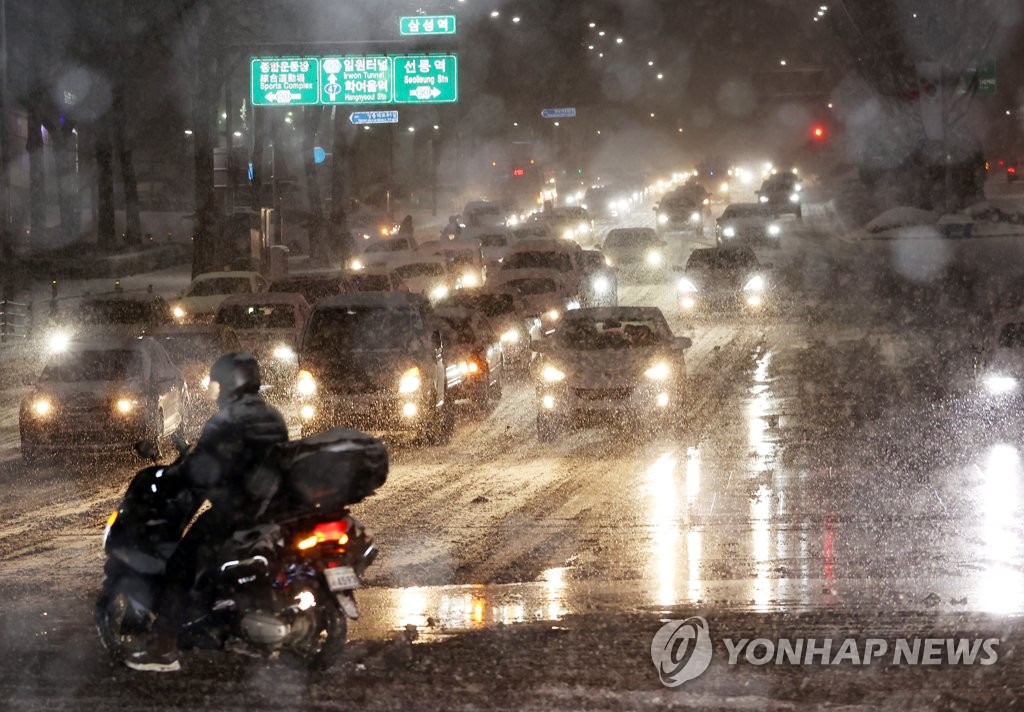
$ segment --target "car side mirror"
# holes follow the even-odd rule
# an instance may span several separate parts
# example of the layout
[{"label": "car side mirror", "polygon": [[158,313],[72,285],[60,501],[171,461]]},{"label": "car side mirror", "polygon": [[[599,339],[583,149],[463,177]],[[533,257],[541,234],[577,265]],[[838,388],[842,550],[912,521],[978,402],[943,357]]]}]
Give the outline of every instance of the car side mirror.
[{"label": "car side mirror", "polygon": [[686,350],[692,347],[693,342],[689,337],[681,336],[675,338],[673,342],[673,349],[682,351]]}]

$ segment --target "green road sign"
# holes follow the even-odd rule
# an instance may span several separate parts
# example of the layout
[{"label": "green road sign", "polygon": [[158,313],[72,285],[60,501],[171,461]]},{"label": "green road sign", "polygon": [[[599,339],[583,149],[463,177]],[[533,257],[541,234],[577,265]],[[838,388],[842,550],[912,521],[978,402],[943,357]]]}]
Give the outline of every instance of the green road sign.
[{"label": "green road sign", "polygon": [[251,101],[254,106],[283,106],[314,105],[318,103],[320,59],[315,57],[295,58],[267,57],[251,59]]},{"label": "green road sign", "polygon": [[404,16],[399,18],[400,34],[404,36],[441,35],[450,35],[456,33],[456,17],[452,14],[442,16]]},{"label": "green road sign", "polygon": [[394,103],[418,104],[425,103],[453,103],[458,101],[458,58],[454,55],[392,55],[394,70]]},{"label": "green road sign", "polygon": [[996,70],[996,60],[988,60],[968,69],[962,74],[960,84],[958,88],[961,93],[969,92],[973,86],[977,95],[993,95],[997,93]]},{"label": "green road sign", "polygon": [[386,104],[392,102],[392,60],[386,56],[324,56],[321,61],[320,84],[320,101],[324,104]]}]

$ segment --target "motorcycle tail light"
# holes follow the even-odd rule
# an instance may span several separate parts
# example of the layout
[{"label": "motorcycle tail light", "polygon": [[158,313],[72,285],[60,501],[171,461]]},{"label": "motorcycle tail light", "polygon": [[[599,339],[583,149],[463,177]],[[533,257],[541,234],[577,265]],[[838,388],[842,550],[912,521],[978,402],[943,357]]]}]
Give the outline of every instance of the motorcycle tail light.
[{"label": "motorcycle tail light", "polygon": [[296,548],[300,550],[307,550],[325,542],[336,542],[339,546],[347,543],[349,538],[347,533],[349,525],[348,520],[336,520],[338,521],[320,523],[306,536],[299,539],[296,544]]}]

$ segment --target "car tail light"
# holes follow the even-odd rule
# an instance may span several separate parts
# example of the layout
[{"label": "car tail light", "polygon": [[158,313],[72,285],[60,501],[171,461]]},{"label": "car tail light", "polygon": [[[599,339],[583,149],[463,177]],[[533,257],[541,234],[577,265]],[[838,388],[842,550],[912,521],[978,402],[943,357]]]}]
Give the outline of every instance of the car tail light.
[{"label": "car tail light", "polygon": [[1012,175],[1016,175],[1016,167],[1012,166],[1011,166],[1007,168],[1007,172]]},{"label": "car tail light", "polygon": [[336,542],[340,545],[346,544],[349,538],[347,533],[350,523],[346,520],[331,521],[317,524],[310,533],[297,541],[296,548],[300,550],[306,550],[326,542]]}]

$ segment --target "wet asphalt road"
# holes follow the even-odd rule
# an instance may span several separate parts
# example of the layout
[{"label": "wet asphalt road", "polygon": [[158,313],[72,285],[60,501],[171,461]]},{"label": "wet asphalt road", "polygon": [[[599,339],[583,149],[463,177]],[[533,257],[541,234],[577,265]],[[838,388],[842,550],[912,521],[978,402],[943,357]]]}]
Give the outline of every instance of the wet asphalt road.
[{"label": "wet asphalt road", "polygon": [[[620,303],[661,306],[678,334],[689,335],[687,409],[673,429],[652,435],[644,427],[598,426],[571,432],[554,444],[537,444],[533,387],[526,381],[507,383],[500,406],[486,417],[464,408],[453,444],[434,448],[395,447],[389,483],[354,512],[374,531],[382,552],[359,598],[363,616],[349,627],[353,646],[338,677],[310,680],[275,663],[242,664],[223,655],[186,658],[187,672],[173,680],[150,681],[107,666],[91,626],[90,605],[100,578],[102,526],[136,464],[76,460],[29,468],[19,460],[17,446],[17,399],[25,391],[16,377],[0,385],[0,634],[0,704],[13,708],[250,707],[344,708],[347,693],[376,706],[658,706],[684,702],[685,696],[664,697],[646,647],[660,617],[698,612],[752,635],[761,623],[789,635],[786,616],[808,616],[802,625],[830,630],[857,621],[862,630],[926,635],[931,629],[1000,629],[1009,642],[1017,633],[1004,627],[1024,610],[1024,545],[1021,538],[1022,460],[1015,422],[983,408],[974,389],[969,351],[957,347],[975,327],[952,306],[941,319],[879,299],[875,257],[838,240],[826,212],[811,210],[802,222],[789,221],[781,250],[760,252],[780,290],[778,307],[763,317],[680,318],[669,280],[650,284],[620,283]],[[533,669],[550,644],[544,630],[590,631],[601,620],[599,653],[582,668],[604,670],[608,698],[590,672],[581,672],[583,696],[495,697],[479,656],[523,658],[535,685],[573,688],[563,673],[548,679]],[[1007,663],[987,678],[975,668],[962,686],[1019,685],[1019,670]],[[718,705],[749,683],[728,679],[700,703]],[[679,263],[701,238],[670,237]],[[896,680],[895,685],[930,685],[926,679]],[[832,702],[814,695],[794,701]],[[645,661],[620,668],[616,660]],[[826,691],[827,677],[810,687]]]}]

